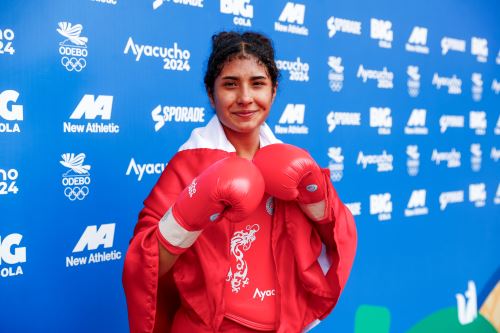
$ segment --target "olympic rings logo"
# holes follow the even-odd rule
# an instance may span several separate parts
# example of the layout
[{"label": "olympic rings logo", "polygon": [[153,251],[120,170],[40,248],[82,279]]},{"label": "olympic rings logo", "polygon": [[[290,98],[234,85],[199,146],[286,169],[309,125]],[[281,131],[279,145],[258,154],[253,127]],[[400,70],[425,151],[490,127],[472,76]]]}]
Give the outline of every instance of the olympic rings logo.
[{"label": "olympic rings logo", "polygon": [[89,193],[89,188],[86,186],[78,187],[80,186],[76,186],[74,187],[66,187],[64,191],[65,196],[71,201],[80,200],[80,201],[84,199]]},{"label": "olympic rings logo", "polygon": [[71,71],[76,70],[74,71],[79,72],[82,70],[86,67],[86,60],[83,58],[78,58],[72,57],[70,58],[65,56],[61,58],[61,64],[69,71]]}]

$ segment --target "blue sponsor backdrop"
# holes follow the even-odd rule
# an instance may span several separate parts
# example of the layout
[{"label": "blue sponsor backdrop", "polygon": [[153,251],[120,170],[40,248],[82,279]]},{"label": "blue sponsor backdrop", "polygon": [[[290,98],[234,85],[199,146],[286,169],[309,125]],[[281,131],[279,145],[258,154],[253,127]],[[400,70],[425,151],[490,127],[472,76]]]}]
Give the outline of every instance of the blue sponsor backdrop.
[{"label": "blue sponsor backdrop", "polygon": [[206,123],[213,114],[203,88],[203,76],[212,34],[223,29],[253,29],[268,34],[274,41],[282,74],[277,98],[268,122],[281,140],[307,148],[322,167],[330,167],[335,187],[356,216],[359,235],[358,253],[351,277],[335,311],[314,332],[354,332],[357,309],[362,305],[382,306],[391,312],[390,332],[403,332],[439,309],[457,306],[455,294],[464,294],[471,280],[477,288],[478,310],[499,266],[500,161],[500,28],[497,21],[500,7],[496,1],[414,1],[410,2],[372,1],[302,1],[298,2],[250,0],[46,1],[26,2],[3,0],[0,5],[0,322],[1,332],[124,332],[128,330],[126,306],[121,284],[122,263],[141,205],[167,162],[193,129]]}]

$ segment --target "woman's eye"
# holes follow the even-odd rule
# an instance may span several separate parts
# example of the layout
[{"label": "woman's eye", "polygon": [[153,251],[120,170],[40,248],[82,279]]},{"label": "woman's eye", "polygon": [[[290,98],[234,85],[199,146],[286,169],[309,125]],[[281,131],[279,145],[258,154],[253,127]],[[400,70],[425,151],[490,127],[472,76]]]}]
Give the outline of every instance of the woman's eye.
[{"label": "woman's eye", "polygon": [[232,87],[236,86],[236,83],[234,82],[226,82],[222,85],[225,87]]},{"label": "woman's eye", "polygon": [[265,85],[265,82],[261,81],[256,81],[255,80],[254,85],[260,86]]}]

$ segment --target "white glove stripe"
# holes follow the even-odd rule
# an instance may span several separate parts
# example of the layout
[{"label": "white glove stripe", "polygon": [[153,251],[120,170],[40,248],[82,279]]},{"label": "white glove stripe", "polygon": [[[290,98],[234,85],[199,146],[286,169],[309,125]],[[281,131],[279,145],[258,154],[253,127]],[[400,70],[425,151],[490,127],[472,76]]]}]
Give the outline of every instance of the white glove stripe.
[{"label": "white glove stripe", "polygon": [[195,241],[198,237],[202,230],[196,231],[189,231],[182,227],[175,219],[171,211],[172,209],[171,207],[167,212],[162,218],[159,223],[159,230],[162,235],[171,245],[182,248],[189,248]]}]

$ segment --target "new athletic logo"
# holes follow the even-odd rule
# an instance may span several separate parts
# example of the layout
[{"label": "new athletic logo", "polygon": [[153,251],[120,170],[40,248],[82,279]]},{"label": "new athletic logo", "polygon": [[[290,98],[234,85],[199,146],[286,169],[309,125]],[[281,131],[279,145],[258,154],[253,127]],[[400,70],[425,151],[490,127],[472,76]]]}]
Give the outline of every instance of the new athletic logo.
[{"label": "new athletic logo", "polygon": [[153,109],[151,113],[152,119],[155,123],[155,131],[157,132],[168,122],[184,122],[201,123],[205,122],[205,107],[169,106],[163,106],[159,105]]},{"label": "new athletic logo", "polygon": [[371,38],[379,41],[379,47],[384,48],[391,48],[393,39],[392,22],[387,20],[383,20],[374,18],[371,18],[370,23],[370,36]]},{"label": "new athletic logo", "polygon": [[132,174],[132,171],[137,177],[137,181],[140,182],[145,174],[151,175],[155,174],[156,175],[161,175],[167,164],[165,163],[152,163],[140,164],[136,163],[135,159],[131,157],[131,160],[127,169],[126,174],[128,176]]},{"label": "new athletic logo", "polygon": [[382,193],[380,194],[376,194],[370,195],[370,214],[378,216],[379,221],[383,221],[390,220],[393,208],[393,204],[391,200],[391,193]]},{"label": "new athletic logo", "polygon": [[482,152],[480,144],[471,144],[470,148],[471,156],[471,166],[472,170],[476,172],[480,171],[481,167],[482,159]]},{"label": "new athletic logo", "polygon": [[450,191],[448,192],[442,192],[439,197],[440,207],[441,210],[445,210],[449,203],[462,203],[464,200],[464,191]]},{"label": "new athletic logo", "polygon": [[279,70],[288,71],[289,75],[289,80],[292,81],[305,81],[305,82],[309,81],[309,64],[301,61],[300,57],[296,57],[298,58],[294,61],[284,60],[276,60],[276,64]]},{"label": "new athletic logo", "polygon": [[7,195],[11,194],[16,195],[19,191],[18,186],[17,188],[16,181],[18,180],[19,174],[18,170],[14,169],[4,169],[0,168],[0,196],[3,195]]},{"label": "new athletic logo", "polygon": [[[97,228],[97,225],[93,225],[87,226],[74,248],[73,247],[72,253],[81,253],[87,251],[95,251],[102,247],[104,249],[109,249],[113,247],[115,227],[115,223],[108,224],[103,224]],[[109,261],[120,260],[122,256],[121,252],[116,250],[108,251],[94,252],[84,256],[75,256],[71,255],[66,257],[66,267],[72,267]]]},{"label": "new athletic logo", "polygon": [[427,109],[413,109],[403,133],[410,135],[428,135],[428,129],[426,126],[426,117]]},{"label": "new athletic logo", "polygon": [[476,135],[485,135],[487,126],[486,112],[482,111],[471,111],[469,114],[469,125],[470,129],[474,130]]},{"label": "new athletic logo", "polygon": [[14,90],[7,90],[0,92],[0,133],[21,133],[19,122],[23,120],[23,105],[16,104],[20,94]]},{"label": "new athletic logo", "polygon": [[428,29],[423,27],[415,26],[413,29],[411,34],[406,45],[406,50],[410,52],[414,52],[424,54],[429,54],[429,49],[427,46],[427,39]]},{"label": "new athletic logo", "polygon": [[162,69],[176,71],[190,71],[190,67],[189,60],[191,56],[190,51],[181,49],[175,41],[172,47],[155,46],[151,45],[136,44],[131,37],[129,37],[124,50],[124,54],[128,54],[130,51],[135,57],[135,61],[139,62],[142,56],[163,59],[164,64]]},{"label": "new athletic logo", "polygon": [[440,152],[436,150],[438,149],[433,149],[431,159],[431,161],[435,161],[436,165],[440,165],[442,161],[446,162],[448,168],[456,168],[461,166],[461,153],[454,148],[452,148],[451,151],[447,152]]},{"label": "new athletic logo", "polygon": [[12,44],[14,40],[15,36],[15,34],[13,30],[9,28],[5,28],[7,29],[0,29],[0,55],[4,54],[8,54],[12,55],[16,52]]},{"label": "new athletic logo", "polygon": [[278,21],[274,22],[274,27],[275,31],[283,32],[300,35],[308,36],[309,32],[308,28],[304,26],[304,22],[306,7],[304,4],[300,4],[291,2],[287,2],[280,15]]},{"label": "new athletic logo", "polygon": [[387,135],[391,134],[392,122],[391,109],[387,107],[370,107],[370,127],[378,128],[378,135]]},{"label": "new athletic logo", "polygon": [[89,165],[83,165],[86,154],[82,153],[76,155],[72,153],[62,154],[62,158],[61,164],[68,169],[62,176],[62,184],[64,187],[64,195],[71,201],[80,200],[78,201],[84,200],[89,193],[89,186],[91,182],[89,171],[92,167]]},{"label": "new athletic logo", "polygon": [[472,85],[471,89],[473,100],[477,102],[481,100],[482,98],[483,89],[483,85],[482,74],[480,73],[472,73],[471,77]]},{"label": "new athletic logo", "polygon": [[166,2],[172,3],[178,5],[182,5],[196,7],[203,8],[204,6],[204,0],[154,0],[152,4],[153,10],[157,9]]},{"label": "new athletic logo", "polygon": [[[73,112],[70,116],[70,119],[75,120],[95,120],[97,117],[108,122],[111,118],[113,96],[99,95],[98,96],[85,94]],[[108,133],[115,134],[119,132],[119,126],[113,123],[91,122],[79,123],[63,122],[63,132],[68,133]]]},{"label": "new athletic logo", "polygon": [[420,190],[414,190],[411,195],[404,213],[405,216],[410,217],[410,216],[427,215],[428,213],[428,209],[426,206],[426,192],[425,188]]},{"label": "new athletic logo", "polygon": [[342,57],[329,56],[328,61],[328,65],[330,68],[328,75],[330,89],[334,92],[338,92],[342,89],[343,85],[344,77],[344,67],[341,63],[342,61]]},{"label": "new athletic logo", "polygon": [[340,147],[329,147],[328,152],[328,156],[330,159],[328,167],[329,167],[332,182],[337,182],[341,180],[343,176],[344,164],[344,157],[342,154],[342,148]]},{"label": "new athletic logo", "polygon": [[420,80],[421,76],[419,73],[419,68],[420,67],[411,65],[407,67],[407,72],[408,78],[407,82],[408,92],[411,97],[416,97],[419,95],[420,89]]},{"label": "new athletic logo", "polygon": [[[279,125],[275,125],[275,134],[308,134],[308,127],[304,125],[305,108],[305,104],[287,104],[287,105],[281,116],[279,120]],[[283,125],[289,125],[287,126],[281,126]]]},{"label": "new athletic logo", "polygon": [[73,25],[69,22],[59,22],[57,30],[61,36],[66,37],[63,41],[59,43],[59,52],[62,57],[61,62],[62,66],[66,68],[67,71],[73,71],[80,72],[87,66],[86,58],[88,54],[87,46],[88,38],[81,35],[83,28],[81,24],[77,24]]},{"label": "new athletic logo", "polygon": [[393,85],[394,73],[389,71],[385,66],[382,70],[375,70],[365,69],[361,63],[357,72],[357,77],[362,79],[363,82],[366,83],[368,79],[375,80],[377,81],[377,87],[383,89],[392,89]]},{"label": "new athletic logo", "polygon": [[455,75],[454,73],[452,77],[446,77],[442,76],[440,77],[438,73],[434,73],[432,81],[432,85],[435,85],[438,90],[443,86],[448,87],[448,94],[461,94],[462,92],[462,80]]},{"label": "new athletic logo", "polygon": [[469,201],[474,204],[475,207],[484,207],[486,203],[487,194],[485,186],[485,183],[478,183],[476,184],[470,184],[469,187]]},{"label": "new athletic logo", "polygon": [[442,55],[446,55],[450,50],[452,51],[461,52],[465,52],[466,48],[466,41],[464,40],[453,38],[447,37],[443,37],[441,41]]},{"label": "new athletic logo", "polygon": [[233,24],[241,26],[251,27],[252,25],[251,19],[253,18],[254,14],[253,6],[250,4],[251,0],[220,0],[220,13],[225,14],[233,15]]},{"label": "new athletic logo", "polygon": [[407,159],[407,171],[410,176],[415,176],[417,175],[419,171],[420,159],[420,154],[418,150],[418,146],[416,145],[408,145],[406,149]]},{"label": "new athletic logo", "polygon": [[487,40],[483,38],[473,37],[471,39],[471,54],[476,56],[477,61],[479,62],[483,62],[483,63],[487,62],[488,52],[488,44]]},{"label": "new athletic logo", "polygon": [[15,233],[4,236],[5,237],[0,236],[0,277],[5,278],[12,277],[23,274],[23,272],[21,264],[26,262],[26,248],[20,246],[23,237],[24,236],[18,233]]},{"label": "new athletic logo", "polygon": [[339,32],[357,35],[361,35],[362,22],[358,21],[355,21],[331,16],[326,22],[328,30],[328,34],[329,38],[332,38]]}]

